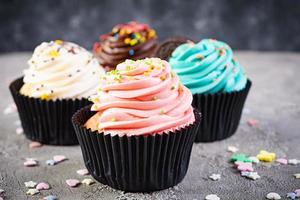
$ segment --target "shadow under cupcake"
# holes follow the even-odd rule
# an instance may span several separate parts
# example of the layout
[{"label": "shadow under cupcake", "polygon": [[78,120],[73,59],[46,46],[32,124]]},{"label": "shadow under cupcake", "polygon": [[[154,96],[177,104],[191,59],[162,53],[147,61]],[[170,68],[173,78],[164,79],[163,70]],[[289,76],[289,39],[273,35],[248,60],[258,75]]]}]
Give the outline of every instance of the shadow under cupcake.
[{"label": "shadow under cupcake", "polygon": [[203,117],[199,128],[199,132],[196,137],[195,142],[210,142],[227,138],[234,134],[238,127],[244,104],[251,86],[251,82],[246,76],[244,70],[233,57],[233,53],[230,47],[225,43],[211,39],[202,39],[199,43],[195,43],[191,40],[181,37],[174,37],[163,42],[156,51],[156,56],[163,58],[168,60],[172,68],[178,75],[185,86],[190,89],[193,95],[193,101],[192,105],[201,112]]},{"label": "shadow under cupcake", "polygon": [[96,86],[101,75],[105,72],[99,65],[96,59],[86,50],[73,43],[56,40],[48,43],[44,42],[36,48],[31,58],[28,62],[30,68],[24,71],[25,76],[17,79],[10,84],[9,88],[18,110],[19,115],[25,135],[28,139],[46,144],[57,145],[70,145],[79,144],[71,122],[71,117],[77,110],[90,104],[87,98],[96,92]]}]

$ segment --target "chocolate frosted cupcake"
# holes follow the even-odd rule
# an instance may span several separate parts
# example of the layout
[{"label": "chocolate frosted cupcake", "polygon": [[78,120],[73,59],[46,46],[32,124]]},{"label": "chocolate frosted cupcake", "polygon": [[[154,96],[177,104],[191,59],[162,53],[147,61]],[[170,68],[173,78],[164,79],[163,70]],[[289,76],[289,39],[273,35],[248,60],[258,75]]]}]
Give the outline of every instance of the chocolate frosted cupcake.
[{"label": "chocolate frosted cupcake", "polygon": [[169,62],[174,71],[177,73],[184,85],[189,88],[193,95],[193,106],[200,110],[203,115],[203,120],[199,129],[199,133],[196,138],[196,142],[206,142],[224,139],[234,134],[238,126],[244,104],[251,85],[251,81],[247,77],[242,66],[234,59],[232,50],[226,43],[211,39],[205,39],[197,43],[189,42],[179,45],[172,53],[170,57]]},{"label": "chocolate frosted cupcake", "polygon": [[94,55],[98,58],[99,63],[109,71],[110,70],[115,68],[117,64],[121,63],[127,59],[131,59],[135,60],[144,58],[152,56],[157,46],[157,38],[155,30],[151,29],[148,25],[136,22],[128,22],[130,23],[116,25],[111,32],[100,36],[100,42],[96,42],[93,47],[93,51]]},{"label": "chocolate frosted cupcake", "polygon": [[59,40],[48,42],[44,42],[35,49],[31,58],[28,62],[29,68],[24,71],[24,78],[19,78],[10,84],[10,89],[18,109],[22,124],[26,137],[32,140],[41,142],[45,144],[65,145],[78,144],[76,136],[71,123],[71,117],[75,111],[91,103],[86,99],[91,95],[95,94],[98,84],[100,76],[104,73],[104,69],[100,67],[97,61],[91,53],[76,44]]},{"label": "chocolate frosted cupcake", "polygon": [[168,62],[156,58],[135,61],[128,60],[118,65],[116,70],[109,72],[103,79],[98,94],[91,98],[94,104],[77,112],[72,119],[82,151],[86,167],[95,179],[114,188],[128,191],[137,192],[159,190],[174,186],[182,180],[187,172],[192,146],[200,119],[200,114],[191,107],[192,95],[188,89],[181,84],[176,74],[171,72]]}]

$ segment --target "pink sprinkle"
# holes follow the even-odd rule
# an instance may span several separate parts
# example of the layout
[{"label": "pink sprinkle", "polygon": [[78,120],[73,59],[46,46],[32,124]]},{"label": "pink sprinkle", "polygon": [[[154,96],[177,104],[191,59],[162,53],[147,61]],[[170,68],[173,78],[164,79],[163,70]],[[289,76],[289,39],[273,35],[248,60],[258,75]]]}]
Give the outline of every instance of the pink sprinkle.
[{"label": "pink sprinkle", "polygon": [[16,112],[17,110],[17,108],[15,104],[13,103],[12,103],[8,105],[3,112],[5,115]]},{"label": "pink sprinkle", "polygon": [[76,179],[67,179],[66,182],[68,186],[73,187],[77,187],[80,183],[80,181]]},{"label": "pink sprinkle", "polygon": [[38,162],[36,160],[32,159],[27,159],[23,164],[25,165],[23,166],[29,167],[33,167],[38,165]]},{"label": "pink sprinkle", "polygon": [[79,169],[78,171],[77,169],[77,174],[82,175],[88,175],[89,173],[87,169]]},{"label": "pink sprinkle", "polygon": [[16,129],[16,134],[18,135],[23,134],[24,130],[23,132],[23,128],[19,127],[17,128]]},{"label": "pink sprinkle", "polygon": [[247,119],[247,124],[252,127],[254,127],[258,125],[258,121],[254,119],[249,119],[248,121]]},{"label": "pink sprinkle", "polygon": [[62,155],[55,155],[54,157],[53,155],[53,160],[57,163],[63,162],[63,161],[67,160],[66,156]]},{"label": "pink sprinkle", "polygon": [[296,189],[295,191],[296,195],[296,197],[300,197],[300,189]]},{"label": "pink sprinkle", "polygon": [[46,190],[50,189],[50,187],[48,183],[42,182],[40,183],[38,183],[36,187],[36,189],[41,190]]},{"label": "pink sprinkle", "polygon": [[0,200],[4,200],[1,196],[0,199]]},{"label": "pink sprinkle", "polygon": [[42,146],[43,145],[39,142],[34,142],[36,141],[32,142],[29,144],[29,148],[32,148],[30,149],[34,148],[38,148]]},{"label": "pink sprinkle", "polygon": [[252,163],[247,163],[239,161],[237,161],[236,163],[235,161],[235,165],[239,171],[244,171],[253,172],[254,170],[252,166]]},{"label": "pink sprinkle", "polygon": [[281,164],[286,165],[288,164],[288,160],[283,158],[280,158],[275,161]]}]

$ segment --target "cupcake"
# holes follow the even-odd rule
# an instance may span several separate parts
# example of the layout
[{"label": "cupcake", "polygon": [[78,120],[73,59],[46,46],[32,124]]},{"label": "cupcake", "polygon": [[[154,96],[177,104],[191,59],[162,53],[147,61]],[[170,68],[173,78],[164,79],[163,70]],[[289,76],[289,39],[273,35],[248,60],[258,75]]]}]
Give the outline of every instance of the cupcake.
[{"label": "cupcake", "polygon": [[26,137],[32,140],[46,144],[63,145],[68,145],[79,144],[71,122],[72,115],[79,109],[90,104],[88,97],[96,93],[100,76],[104,73],[104,69],[100,67],[96,59],[93,55],[83,48],[73,43],[59,40],[55,41],[45,42],[36,47],[32,56],[28,62],[29,68],[24,71],[24,77],[18,78],[10,84],[10,90],[18,109],[19,114]]},{"label": "cupcake", "polygon": [[177,75],[172,72],[168,63],[158,58],[148,58],[141,60],[127,60],[117,66],[115,70],[102,77],[101,86],[97,94],[91,97],[93,105],[82,109],[73,116],[72,120],[82,151],[85,164],[90,173],[95,179],[116,189],[133,192],[146,192],[164,189],[175,185],[183,179],[187,171],[193,142],[196,135],[201,115],[191,107],[192,95],[188,89],[181,84]]},{"label": "cupcake", "polygon": [[127,59],[131,59],[135,60],[144,58],[152,56],[157,46],[157,39],[156,32],[146,24],[141,23],[132,21],[128,23],[116,25],[112,30],[112,31],[99,37],[100,41],[95,43],[94,42],[93,51],[94,55],[98,58],[99,63],[107,69],[107,71],[115,69],[116,65],[126,60]]},{"label": "cupcake", "polygon": [[193,95],[193,106],[201,111],[203,118],[202,122],[199,128],[199,133],[196,137],[196,142],[209,142],[226,138],[234,134],[238,126],[240,120],[243,107],[252,82],[248,79],[242,66],[234,59],[232,49],[226,43],[211,39],[203,39],[198,43],[186,42],[176,47],[174,51],[170,54],[169,62],[172,68],[178,75],[183,84],[189,89]]}]

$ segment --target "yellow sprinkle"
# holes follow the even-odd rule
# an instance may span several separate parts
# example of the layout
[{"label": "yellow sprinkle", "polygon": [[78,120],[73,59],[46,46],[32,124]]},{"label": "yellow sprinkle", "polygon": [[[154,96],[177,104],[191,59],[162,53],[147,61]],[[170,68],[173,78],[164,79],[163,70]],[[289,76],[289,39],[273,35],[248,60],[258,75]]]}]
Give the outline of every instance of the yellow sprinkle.
[{"label": "yellow sprinkle", "polygon": [[140,40],[141,43],[143,43],[147,40],[146,39],[145,37],[141,37]]},{"label": "yellow sprinkle", "polygon": [[149,73],[147,72],[142,73],[145,75],[143,76],[149,76]]},{"label": "yellow sprinkle", "polygon": [[155,66],[151,65],[150,68],[151,71],[155,69]]},{"label": "yellow sprinkle", "polygon": [[118,120],[116,118],[112,118],[111,120],[112,122],[116,122]]},{"label": "yellow sprinkle", "polygon": [[130,38],[125,38],[124,41],[125,44],[130,44],[131,40]]},{"label": "yellow sprinkle", "polygon": [[119,33],[121,35],[125,35],[126,31],[123,29],[121,29]]},{"label": "yellow sprinkle", "polygon": [[161,70],[161,67],[159,66],[155,68],[158,70]]},{"label": "yellow sprinkle", "polygon": [[130,42],[131,47],[132,46],[136,45],[138,41],[136,39],[132,39]]},{"label": "yellow sprinkle", "polygon": [[174,78],[175,76],[175,72],[172,71],[171,73],[171,77]]},{"label": "yellow sprinkle", "polygon": [[54,58],[58,56],[59,56],[59,55],[58,51],[53,49],[54,50],[52,50],[48,53],[49,57]]},{"label": "yellow sprinkle", "polygon": [[159,77],[161,78],[160,79],[163,81],[167,78],[165,77],[167,76],[163,75]]},{"label": "yellow sprinkle", "polygon": [[141,34],[137,32],[136,34],[135,32],[135,37],[139,40],[141,38]]},{"label": "yellow sprinkle", "polygon": [[148,34],[148,37],[151,38],[152,38],[156,36],[156,34],[155,30],[151,29]]},{"label": "yellow sprinkle", "polygon": [[263,150],[262,149],[256,157],[261,161],[268,162],[273,162],[271,161],[275,160],[276,155],[277,154],[273,153]]},{"label": "yellow sprinkle", "polygon": [[62,40],[56,40],[53,42],[60,45],[64,42]]},{"label": "yellow sprinkle", "polygon": [[48,100],[49,98],[49,94],[43,94],[40,96],[41,100]]}]

